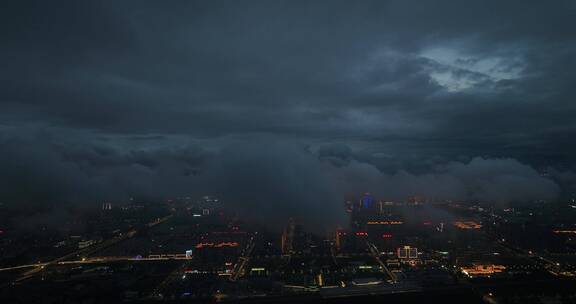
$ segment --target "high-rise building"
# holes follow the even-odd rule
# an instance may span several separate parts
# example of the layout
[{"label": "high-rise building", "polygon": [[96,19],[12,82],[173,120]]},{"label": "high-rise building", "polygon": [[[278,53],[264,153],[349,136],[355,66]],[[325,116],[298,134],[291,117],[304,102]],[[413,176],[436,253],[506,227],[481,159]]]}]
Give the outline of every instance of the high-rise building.
[{"label": "high-rise building", "polygon": [[348,203],[346,205],[350,213],[350,228],[354,230],[361,229],[365,229],[365,225],[367,220],[375,212],[376,201],[374,197],[369,193],[365,193],[357,202],[356,204],[352,204]]},{"label": "high-rise building", "polygon": [[342,247],[343,242],[343,238],[345,235],[345,231],[344,231],[341,229],[336,229],[335,236],[335,249],[338,251],[340,251]]},{"label": "high-rise building", "polygon": [[418,252],[417,248],[414,248],[410,246],[404,246],[397,249],[397,255],[399,259],[414,259],[418,258]]},{"label": "high-rise building", "polygon": [[291,217],[288,224],[284,229],[282,236],[281,243],[281,248],[282,254],[292,254],[293,252],[293,244],[295,228],[295,223],[294,221]]},{"label": "high-rise building", "polygon": [[296,223],[294,230],[292,242],[292,247],[293,251],[299,254],[305,253],[309,253],[311,249],[310,250],[311,240],[311,234],[307,233],[304,229],[303,225],[301,224]]},{"label": "high-rise building", "polygon": [[375,205],[376,201],[374,197],[369,193],[365,193],[365,195],[361,198],[360,203],[360,207],[363,209],[371,209]]}]

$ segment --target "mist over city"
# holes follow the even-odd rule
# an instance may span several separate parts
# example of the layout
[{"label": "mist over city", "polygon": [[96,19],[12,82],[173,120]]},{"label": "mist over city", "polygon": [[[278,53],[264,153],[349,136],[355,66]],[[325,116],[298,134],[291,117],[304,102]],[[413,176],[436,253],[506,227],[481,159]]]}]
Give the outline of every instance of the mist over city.
[{"label": "mist over city", "polygon": [[576,85],[576,2],[569,1],[135,1],[8,1],[0,5],[0,297],[9,303],[189,302],[342,303],[348,298],[363,302],[430,300],[481,303],[573,303],[576,268]]}]

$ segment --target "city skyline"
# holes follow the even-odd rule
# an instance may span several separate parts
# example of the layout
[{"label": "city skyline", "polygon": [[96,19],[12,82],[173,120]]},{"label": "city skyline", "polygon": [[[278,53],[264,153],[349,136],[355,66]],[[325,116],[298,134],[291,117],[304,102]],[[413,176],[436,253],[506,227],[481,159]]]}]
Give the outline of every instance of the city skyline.
[{"label": "city skyline", "polygon": [[576,156],[576,86],[576,1],[555,1],[271,0],[111,1],[6,1],[0,5],[0,249],[0,299],[40,301],[35,295],[46,293],[52,303],[92,300],[153,301],[267,301],[295,299],[327,303],[351,296],[372,300],[434,296],[474,299],[486,303],[558,299],[570,304],[576,297],[568,288],[576,274]]}]

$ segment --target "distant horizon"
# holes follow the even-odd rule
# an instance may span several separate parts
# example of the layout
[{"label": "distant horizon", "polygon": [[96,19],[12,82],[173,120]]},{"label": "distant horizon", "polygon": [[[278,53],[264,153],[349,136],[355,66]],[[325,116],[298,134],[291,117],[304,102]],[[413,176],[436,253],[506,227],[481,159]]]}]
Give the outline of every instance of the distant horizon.
[{"label": "distant horizon", "polygon": [[[296,296],[324,302],[351,296],[439,292],[443,285],[456,296],[469,288],[476,300],[493,303],[559,300],[569,303],[576,301],[576,293],[563,288],[576,274],[576,143],[576,0],[539,1],[401,0],[317,0],[57,1],[5,1],[0,8],[0,290],[0,296],[16,302],[37,303],[41,293],[51,303],[91,301],[247,301]],[[203,206],[204,195],[214,195],[220,202]],[[132,198],[146,205],[116,208]],[[380,200],[399,203],[372,208]]]}]

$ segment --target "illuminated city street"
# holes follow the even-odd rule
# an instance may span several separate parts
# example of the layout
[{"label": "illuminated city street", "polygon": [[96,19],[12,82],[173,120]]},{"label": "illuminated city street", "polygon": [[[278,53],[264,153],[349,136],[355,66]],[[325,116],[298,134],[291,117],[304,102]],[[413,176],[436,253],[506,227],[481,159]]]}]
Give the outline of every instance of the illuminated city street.
[{"label": "illuminated city street", "polygon": [[169,0],[5,0],[0,2],[0,293],[0,304],[218,303],[245,304],[455,303],[462,304],[575,304],[576,295],[576,0]]}]

